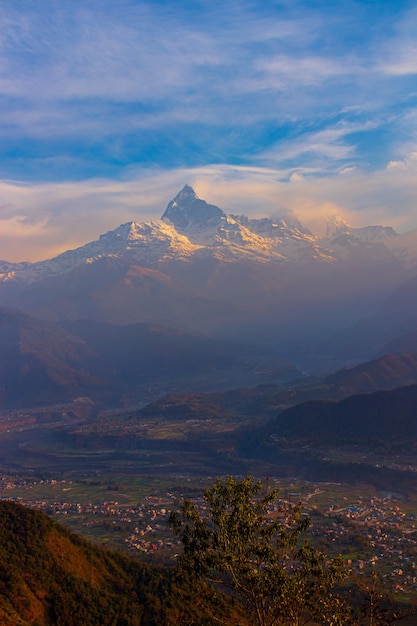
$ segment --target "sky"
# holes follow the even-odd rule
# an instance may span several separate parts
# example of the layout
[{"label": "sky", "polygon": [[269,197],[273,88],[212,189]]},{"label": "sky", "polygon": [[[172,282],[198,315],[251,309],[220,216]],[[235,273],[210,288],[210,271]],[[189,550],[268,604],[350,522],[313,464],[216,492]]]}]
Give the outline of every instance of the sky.
[{"label": "sky", "polygon": [[9,261],[40,260],[87,242],[125,222],[159,218],[168,203],[185,184],[191,185],[199,196],[229,212],[257,216],[279,216],[292,211],[315,232],[322,233],[327,215],[340,215],[355,227],[371,224],[386,224],[401,232],[417,228],[417,2],[405,0],[189,0],[41,0],[0,0],[0,259]]}]

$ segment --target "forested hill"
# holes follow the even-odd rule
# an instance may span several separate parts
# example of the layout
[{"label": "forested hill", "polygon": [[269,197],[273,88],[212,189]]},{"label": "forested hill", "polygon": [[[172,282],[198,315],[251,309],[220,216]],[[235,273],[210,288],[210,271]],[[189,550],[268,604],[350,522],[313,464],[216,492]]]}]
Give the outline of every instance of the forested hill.
[{"label": "forested hill", "polygon": [[353,395],[338,402],[322,400],[310,401],[299,404],[284,411],[274,420],[267,424],[263,430],[263,437],[277,436],[310,441],[308,442],[330,440],[334,443],[346,441],[365,442],[369,445],[385,443],[405,444],[413,446],[417,438],[417,421],[416,417],[417,395],[417,385],[410,385],[393,390],[378,391],[374,393]]},{"label": "forested hill", "polygon": [[101,549],[71,533],[40,512],[31,510],[13,502],[3,501],[0,505],[0,625],[5,626],[90,626],[176,626],[187,619],[186,611],[193,607],[193,624],[210,623],[203,622],[194,603],[184,601],[184,596],[172,579],[172,570],[147,567],[128,557]]}]

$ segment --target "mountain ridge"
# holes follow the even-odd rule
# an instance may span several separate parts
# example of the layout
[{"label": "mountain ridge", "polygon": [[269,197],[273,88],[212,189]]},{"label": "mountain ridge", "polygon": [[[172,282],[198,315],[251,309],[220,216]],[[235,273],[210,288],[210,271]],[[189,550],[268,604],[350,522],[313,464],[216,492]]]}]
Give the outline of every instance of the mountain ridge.
[{"label": "mountain ridge", "polygon": [[389,228],[378,226],[355,229],[337,221],[326,239],[314,235],[291,215],[280,218],[251,218],[241,215],[230,214],[198,197],[188,184],[169,203],[161,219],[141,223],[127,222],[74,250],[69,250],[52,259],[31,264],[0,262],[0,305],[21,309],[30,314],[54,320],[91,318],[116,324],[156,323],[185,330],[258,343],[271,343],[285,350],[284,356],[293,358],[291,346],[311,344],[374,314],[383,301],[404,281],[413,277],[417,263],[417,231],[400,236]]},{"label": "mountain ridge", "polygon": [[16,310],[0,308],[0,408],[30,407],[74,400],[79,396],[91,398],[97,406],[116,405],[138,388],[145,398],[150,388],[155,387],[155,393],[170,386],[180,389],[193,384],[197,387],[210,386],[215,380],[220,387],[227,381],[259,381],[262,371],[267,378],[274,375],[286,380],[300,376],[299,371],[292,365],[276,358],[272,351],[261,347],[216,340],[197,334],[187,334],[175,329],[145,323],[118,326],[92,320],[69,321],[58,323],[36,318]]},{"label": "mountain ridge", "polygon": [[[140,223],[133,221],[125,223],[103,234],[96,240],[45,261],[14,263],[0,260],[0,282],[35,282],[49,276],[61,275],[82,263],[91,263],[104,255],[128,255],[145,264],[152,265],[163,263],[167,260],[184,261],[195,255],[207,254],[209,249],[220,258],[228,259],[238,255],[265,263],[265,259],[276,261],[299,261],[304,259],[307,252],[310,260],[330,262],[346,255],[346,251],[362,244],[369,246],[382,246],[401,262],[417,267],[417,251],[411,255],[410,250],[417,242],[417,230],[399,236],[391,227],[375,226],[352,228],[342,221],[335,224],[324,237],[315,236],[295,218],[250,218],[244,215],[226,214],[222,209],[199,198],[190,186],[186,185],[169,203],[160,219]],[[402,247],[398,241],[412,241]]]}]

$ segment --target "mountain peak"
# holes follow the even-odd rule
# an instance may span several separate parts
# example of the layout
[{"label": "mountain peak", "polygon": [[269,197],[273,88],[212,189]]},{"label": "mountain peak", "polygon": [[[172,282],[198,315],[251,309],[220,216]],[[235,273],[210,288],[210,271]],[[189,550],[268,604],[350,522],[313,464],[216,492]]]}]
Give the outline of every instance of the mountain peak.
[{"label": "mountain peak", "polygon": [[177,195],[174,199],[173,201],[181,205],[185,204],[194,200],[199,199],[193,188],[187,184],[183,187],[183,188]]},{"label": "mountain peak", "polygon": [[205,201],[200,199],[189,185],[185,185],[173,200],[170,201],[162,217],[162,220],[171,224],[179,231],[198,231],[217,228],[222,220],[226,215],[219,207],[209,204]]},{"label": "mountain peak", "polygon": [[330,238],[342,233],[346,232],[350,229],[350,225],[339,215],[331,215],[326,218],[326,227],[325,238]]}]

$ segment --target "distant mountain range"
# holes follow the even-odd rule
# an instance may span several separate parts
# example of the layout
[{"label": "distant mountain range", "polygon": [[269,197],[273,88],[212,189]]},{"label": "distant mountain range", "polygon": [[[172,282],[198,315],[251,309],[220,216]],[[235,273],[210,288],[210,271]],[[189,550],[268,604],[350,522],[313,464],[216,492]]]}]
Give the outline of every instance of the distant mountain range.
[{"label": "distant mountain range", "polygon": [[300,372],[289,363],[276,358],[272,351],[262,347],[217,340],[198,335],[149,324],[137,324],[121,326],[90,320],[67,321],[61,323],[38,319],[21,312],[9,309],[0,309],[0,408],[12,408],[72,401],[78,396],[90,396],[100,407],[107,404],[116,405],[138,389],[140,398],[152,399],[153,386],[157,397],[172,387],[179,390],[221,388],[234,385],[255,384],[265,380],[287,381],[300,376]]},{"label": "distant mountain range", "polygon": [[417,270],[417,230],[400,236],[392,228],[379,226],[353,228],[341,220],[329,221],[326,235],[322,237],[315,236],[294,217],[275,219],[264,218],[252,219],[242,215],[228,215],[221,209],[197,197],[193,189],[186,185],[168,205],[160,220],[141,223],[131,222],[124,224],[100,237],[98,241],[91,242],[75,250],[70,250],[50,260],[33,263],[16,263],[0,262],[0,279],[2,283],[31,283],[57,276],[61,276],[79,266],[92,264],[100,258],[111,256],[128,257],[146,267],[164,267],[173,262],[190,262],[199,259],[215,259],[223,261],[250,260],[260,263],[273,261],[301,264],[313,261],[329,263],[346,258],[353,254],[388,260],[396,259],[400,265]]},{"label": "distant mountain range", "polygon": [[[97,419],[59,426],[51,435],[51,450],[70,449],[79,455],[86,451],[113,450],[119,460],[125,455],[128,460],[134,450],[148,450],[158,470],[167,463],[184,471],[206,471],[214,465],[219,473],[255,472],[277,476],[301,477],[307,480],[366,483],[372,484],[379,489],[404,494],[415,493],[415,449],[417,442],[417,355],[388,355],[375,361],[352,368],[347,368],[327,377],[302,378],[283,385],[272,384],[213,393],[170,394],[139,409],[132,408],[116,415],[103,414]],[[137,471],[148,471],[148,466],[138,465]],[[176,434],[162,437],[160,432]],[[101,462],[110,463],[108,455]]]},{"label": "distant mountain range", "polygon": [[405,496],[416,491],[415,468],[415,452],[417,441],[417,422],[416,418],[417,388],[415,384],[409,386],[363,394],[355,394],[338,401],[324,400],[306,401],[284,410],[262,427],[253,430],[242,442],[242,450],[244,454],[263,463],[272,463],[278,473],[302,476],[309,480],[317,480],[372,484],[383,491],[400,493]]},{"label": "distant mountain range", "polygon": [[[151,416],[158,416],[169,421],[181,419],[206,419],[206,417],[222,417],[239,416],[243,419],[252,418],[253,422],[273,421],[278,414],[294,406],[301,407],[314,402],[319,406],[322,401],[335,403],[353,395],[364,394],[370,395],[374,392],[382,390],[388,391],[407,386],[417,386],[417,353],[404,355],[386,355],[374,361],[367,362],[351,368],[344,368],[333,374],[323,377],[300,377],[284,384],[267,384],[213,393],[193,393],[169,395],[146,406],[138,411],[137,418],[145,420]],[[293,421],[292,428],[297,431],[297,422]]]},{"label": "distant mountain range", "polygon": [[330,222],[325,237],[315,236],[295,218],[269,219],[227,214],[221,209],[198,198],[192,188],[186,185],[168,205],[160,220],[141,223],[130,222],[75,250],[70,250],[52,259],[35,263],[18,263],[0,262],[0,305],[18,308],[30,314],[53,320],[91,319],[116,324],[155,323],[189,332],[201,332],[209,335],[279,346],[283,354],[303,354],[306,342],[311,344],[378,312],[384,301],[395,289],[414,290],[412,282],[417,271],[417,230],[403,235],[383,226],[352,228],[340,220]]}]

